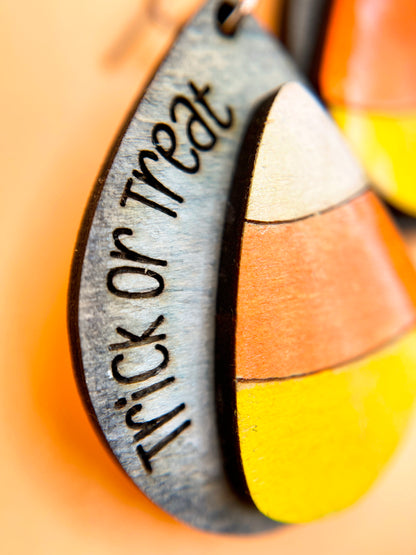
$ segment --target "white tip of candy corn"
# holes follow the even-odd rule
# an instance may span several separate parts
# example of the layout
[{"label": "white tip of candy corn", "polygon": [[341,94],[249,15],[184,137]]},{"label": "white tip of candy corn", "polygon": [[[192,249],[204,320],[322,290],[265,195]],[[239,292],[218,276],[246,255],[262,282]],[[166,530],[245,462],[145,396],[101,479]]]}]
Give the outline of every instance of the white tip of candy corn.
[{"label": "white tip of candy corn", "polygon": [[350,151],[336,126],[317,100],[305,87],[295,82],[289,82],[281,87],[274,98],[259,143],[253,170],[251,187],[246,216],[247,220],[266,221],[291,221],[320,212],[340,203],[353,196],[365,187],[367,180],[366,175]]}]

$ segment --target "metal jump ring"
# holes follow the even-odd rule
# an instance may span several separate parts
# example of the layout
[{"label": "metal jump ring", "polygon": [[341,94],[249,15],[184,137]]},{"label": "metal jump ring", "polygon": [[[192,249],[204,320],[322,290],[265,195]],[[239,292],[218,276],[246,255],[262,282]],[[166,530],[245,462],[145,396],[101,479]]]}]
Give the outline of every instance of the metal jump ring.
[{"label": "metal jump ring", "polygon": [[250,13],[254,8],[258,1],[259,0],[238,0],[230,13],[224,21],[220,24],[222,32],[226,34],[230,35],[234,34],[236,30],[242,19]]}]

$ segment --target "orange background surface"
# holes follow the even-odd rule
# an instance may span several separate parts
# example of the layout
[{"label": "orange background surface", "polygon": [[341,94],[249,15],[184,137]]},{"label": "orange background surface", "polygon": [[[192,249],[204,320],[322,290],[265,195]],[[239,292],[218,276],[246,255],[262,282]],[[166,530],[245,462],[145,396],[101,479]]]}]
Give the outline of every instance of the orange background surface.
[{"label": "orange background surface", "polygon": [[[93,431],[75,386],[69,354],[66,324],[66,295],[71,258],[80,219],[101,163],[122,121],[160,53],[169,43],[176,27],[195,5],[192,1],[83,0],[2,0],[0,8],[1,141],[0,236],[0,336],[2,368],[0,374],[0,552],[7,554],[108,554],[141,553],[161,555],[277,553],[282,555],[305,554],[416,554],[416,425],[414,425],[393,464],[371,493],[351,510],[312,525],[293,527],[260,537],[238,538],[209,535],[190,529],[166,515],[143,496],[116,465]],[[133,36],[123,48],[119,38]]]}]

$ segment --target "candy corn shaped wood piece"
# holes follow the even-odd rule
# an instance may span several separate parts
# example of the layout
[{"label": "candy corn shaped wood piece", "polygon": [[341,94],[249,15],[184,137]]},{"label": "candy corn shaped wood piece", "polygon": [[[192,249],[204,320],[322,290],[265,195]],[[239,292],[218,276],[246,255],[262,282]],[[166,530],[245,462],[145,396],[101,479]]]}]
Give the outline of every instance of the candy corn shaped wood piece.
[{"label": "candy corn shaped wood piece", "polygon": [[255,154],[245,156],[249,161],[247,202],[240,246],[238,278],[235,289],[234,356],[237,430],[242,468],[249,494],[260,511],[277,521],[290,522],[308,521],[348,506],[366,491],[391,456],[405,428],[416,391],[416,277],[397,232],[380,202],[366,187],[366,179],[333,124],[313,97],[301,85],[290,83],[282,87],[257,120],[259,141]]},{"label": "candy corn shaped wood piece", "polygon": [[412,0],[334,0],[330,17],[321,64],[320,83],[327,101],[334,104],[351,106],[380,111],[416,109],[416,3]]},{"label": "candy corn shaped wood piece", "polygon": [[374,183],[388,200],[404,211],[416,216],[416,196],[414,184],[416,180],[416,166],[414,162],[416,146],[416,2],[412,0],[334,0],[322,57],[320,73],[320,84],[322,95],[354,148],[363,161]]}]

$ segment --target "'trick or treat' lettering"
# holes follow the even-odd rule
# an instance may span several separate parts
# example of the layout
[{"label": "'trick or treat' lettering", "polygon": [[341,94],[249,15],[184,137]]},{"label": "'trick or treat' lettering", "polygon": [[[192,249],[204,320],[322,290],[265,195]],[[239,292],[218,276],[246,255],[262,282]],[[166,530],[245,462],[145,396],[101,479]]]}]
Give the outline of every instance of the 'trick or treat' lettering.
[{"label": "'trick or treat' lettering", "polygon": [[[169,370],[170,357],[167,328],[168,324],[164,315],[160,314],[154,321],[149,321],[142,330],[133,330],[118,326],[115,331],[120,339],[107,347],[113,355],[110,364],[112,377],[120,387],[120,397],[113,403],[116,411],[123,411],[125,425],[132,433],[132,441],[141,462],[147,472],[152,473],[152,461],[168,444],[174,440],[191,425],[191,420],[186,415],[186,403],[181,403],[148,420],[141,417],[144,403],[154,403],[158,392],[172,385],[176,380]],[[210,86],[200,88],[192,82],[188,82],[190,96],[178,95],[173,98],[169,107],[170,123],[159,122],[154,125],[149,136],[153,147],[140,150],[137,157],[138,163],[125,183],[119,202],[122,208],[135,202],[170,218],[177,218],[179,209],[186,199],[174,190],[174,185],[162,183],[157,174],[157,164],[163,159],[180,172],[197,175],[201,168],[202,156],[213,149],[219,140],[218,131],[230,129],[234,120],[233,110],[227,106],[222,113],[217,113],[209,100]],[[127,246],[128,238],[135,236],[132,229],[120,226],[112,231],[112,242],[114,247],[108,255],[120,263],[107,272],[106,281],[107,290],[113,295],[128,302],[134,300],[146,301],[163,295],[166,285],[167,259],[155,258],[148,252],[138,252]],[[152,434],[180,415],[184,416],[174,429],[152,443]],[[141,349],[143,353],[141,368],[137,370],[126,354],[129,349]],[[149,383],[154,377],[161,377],[158,381]],[[147,364],[145,356],[152,359]],[[177,145],[181,145],[181,156]],[[142,349],[151,345],[153,349]],[[149,195],[151,189],[154,196]]]}]

